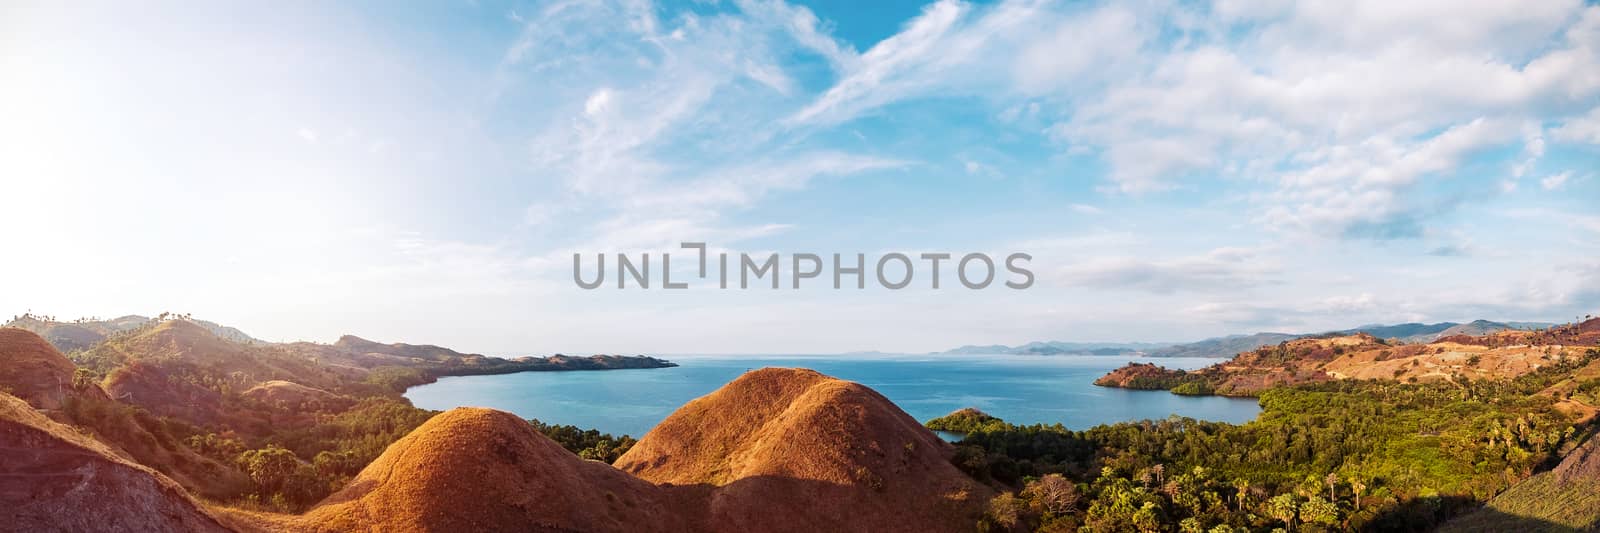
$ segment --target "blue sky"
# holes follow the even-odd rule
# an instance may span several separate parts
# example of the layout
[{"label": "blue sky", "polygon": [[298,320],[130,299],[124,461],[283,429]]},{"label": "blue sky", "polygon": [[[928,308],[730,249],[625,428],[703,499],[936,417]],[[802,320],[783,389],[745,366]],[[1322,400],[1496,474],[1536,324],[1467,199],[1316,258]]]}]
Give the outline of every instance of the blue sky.
[{"label": "blue sky", "polygon": [[[1565,320],[1600,308],[1600,5],[1581,2],[1069,2],[629,2],[442,2],[396,8],[390,3],[7,3],[0,12],[0,167],[11,255],[0,263],[0,308],[68,316],[181,311],[231,324],[270,340],[330,340],[343,333],[493,353],[915,351],[1034,340],[1161,341],[1265,330],[1306,331],[1399,321]],[[1038,283],[1028,290],[580,291],[571,281],[571,253],[668,251],[687,240],[735,252],[1031,252]]]}]

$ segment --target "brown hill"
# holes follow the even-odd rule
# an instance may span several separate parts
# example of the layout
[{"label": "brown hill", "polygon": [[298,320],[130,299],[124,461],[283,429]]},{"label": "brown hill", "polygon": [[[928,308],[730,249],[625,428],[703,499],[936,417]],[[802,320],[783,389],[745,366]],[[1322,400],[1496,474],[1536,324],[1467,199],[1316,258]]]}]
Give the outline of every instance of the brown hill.
[{"label": "brown hill", "polygon": [[4,460],[0,462],[0,508],[5,517],[0,529],[23,531],[228,531],[196,503],[175,482],[154,471],[118,457],[112,450],[64,425],[54,423],[15,397],[0,393],[0,450],[4,450]]},{"label": "brown hill", "polygon": [[319,531],[692,531],[685,514],[672,511],[669,494],[600,462],[584,461],[538,433],[525,421],[505,412],[462,407],[435,417],[389,448],[346,488],[306,515],[289,521],[292,528]]},{"label": "brown hill", "polygon": [[176,318],[124,338],[112,339],[92,350],[91,354],[98,359],[122,362],[141,360],[172,369],[206,374],[242,383],[253,384],[274,379],[293,379],[298,382],[316,386],[330,384],[335,379],[328,369],[321,368],[311,359],[280,346],[244,344],[220,337],[195,322]]},{"label": "brown hill", "polygon": [[37,408],[54,410],[62,408],[72,393],[73,378],[76,368],[70,361],[42,338],[31,332],[14,328],[0,328],[0,389],[10,393]]},{"label": "brown hill", "polygon": [[272,380],[257,385],[242,393],[241,397],[248,401],[297,412],[340,411],[356,403],[354,399],[319,389],[284,380]]},{"label": "brown hill", "polygon": [[465,354],[446,348],[434,345],[416,345],[401,343],[384,344],[351,335],[344,335],[333,344],[333,346],[353,353],[376,354],[405,358],[413,358],[436,362],[441,362],[468,357],[485,357],[477,354]]},{"label": "brown hill", "polygon": [[223,398],[231,392],[243,391],[261,383],[274,380],[289,380],[323,390],[341,383],[338,372],[321,366],[314,360],[279,346],[242,344],[222,338],[196,323],[181,319],[167,321],[139,333],[106,341],[83,355],[111,367],[104,381],[105,390],[119,401],[142,407],[157,415],[168,416],[201,426],[216,426],[228,417],[241,414],[223,409]]},{"label": "brown hill", "polygon": [[1448,340],[1465,344],[1476,344],[1493,347],[1513,345],[1529,345],[1540,346],[1555,345],[1578,346],[1593,346],[1600,342],[1600,318],[1590,318],[1582,322],[1557,325],[1541,329],[1526,331],[1502,331],[1479,336],[1462,336],[1440,337],[1441,341]]},{"label": "brown hill", "polygon": [[716,487],[709,510],[711,521],[724,531],[965,531],[990,492],[951,465],[952,448],[875,391],[861,385],[828,377],[810,370],[770,368],[750,372],[709,395],[690,402],[658,425],[616,463],[617,467],[654,483]]}]

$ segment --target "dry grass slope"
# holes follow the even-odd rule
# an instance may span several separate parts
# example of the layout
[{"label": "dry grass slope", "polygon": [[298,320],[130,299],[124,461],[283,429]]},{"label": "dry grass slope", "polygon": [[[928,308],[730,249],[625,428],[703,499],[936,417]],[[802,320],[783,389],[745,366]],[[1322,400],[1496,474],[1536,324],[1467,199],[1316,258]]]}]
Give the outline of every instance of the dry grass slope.
[{"label": "dry grass slope", "polygon": [[41,337],[29,331],[13,328],[0,328],[0,388],[40,409],[61,409],[72,392],[72,382],[75,370],[74,365]]},{"label": "dry grass slope", "polygon": [[110,448],[66,426],[53,422],[16,397],[0,393],[0,446],[4,459],[0,464],[0,529],[28,531],[227,531],[217,520],[197,505],[178,484],[153,470],[118,457]]},{"label": "dry grass slope", "polygon": [[685,520],[671,512],[653,486],[601,463],[582,460],[538,433],[526,422],[508,413],[484,409],[462,408],[439,415],[394,444],[344,489],[307,515],[287,522],[293,528],[314,531],[631,531],[641,530],[690,531]]},{"label": "dry grass slope", "polygon": [[954,449],[876,392],[864,386],[802,369],[768,368],[750,372],[709,395],[690,402],[663,421],[617,462],[618,468],[659,484],[716,486],[710,509],[712,522],[725,531],[949,531],[969,529],[980,506],[992,492],[958,470],[949,461]]}]

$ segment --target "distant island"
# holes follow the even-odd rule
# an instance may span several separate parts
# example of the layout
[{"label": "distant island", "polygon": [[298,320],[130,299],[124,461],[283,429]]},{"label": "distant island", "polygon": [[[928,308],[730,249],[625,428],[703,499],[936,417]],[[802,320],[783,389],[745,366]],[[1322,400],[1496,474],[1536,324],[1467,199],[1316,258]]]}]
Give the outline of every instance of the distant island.
[{"label": "distant island", "polygon": [[1033,342],[1017,346],[995,345],[968,345],[938,353],[949,355],[969,355],[992,354],[1015,355],[1115,355],[1137,354],[1172,345],[1168,343],[1105,343],[1045,341]]},{"label": "distant island", "polygon": [[1153,343],[1149,342],[1113,343],[1043,341],[1014,346],[1000,345],[970,345],[935,353],[949,355],[974,355],[987,354],[1010,355],[1083,355],[1161,357],[1199,357],[1222,358],[1291,340],[1318,336],[1366,334],[1382,339],[1394,339],[1410,343],[1423,343],[1454,335],[1481,335],[1510,330],[1526,331],[1550,327],[1551,323],[1476,320],[1468,323],[1442,322],[1433,324],[1409,323],[1388,325],[1374,324],[1341,330],[1313,333],[1288,333],[1264,332],[1211,338],[1189,343]]}]

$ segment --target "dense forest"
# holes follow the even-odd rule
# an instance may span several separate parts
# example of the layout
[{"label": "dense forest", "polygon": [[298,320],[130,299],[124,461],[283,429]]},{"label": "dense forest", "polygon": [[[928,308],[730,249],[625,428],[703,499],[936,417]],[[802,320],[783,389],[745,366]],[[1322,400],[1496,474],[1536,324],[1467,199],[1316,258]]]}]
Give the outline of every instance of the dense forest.
[{"label": "dense forest", "polygon": [[[970,475],[1015,489],[995,498],[978,528],[983,531],[1122,531],[1417,530],[1432,527],[1479,504],[1558,459],[1561,453],[1580,443],[1588,431],[1553,406],[1554,398],[1536,393],[1599,357],[1600,350],[1590,350],[1584,358],[1562,362],[1513,379],[1464,382],[1410,383],[1346,380],[1267,390],[1260,395],[1261,415],[1249,423],[1237,425],[1180,418],[1099,426],[1076,432],[1058,425],[1013,425],[970,408],[928,422],[929,429],[965,433],[954,461]],[[1593,390],[1597,384],[1586,382],[1580,390]]]}]

